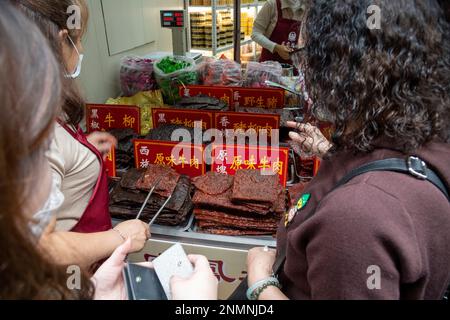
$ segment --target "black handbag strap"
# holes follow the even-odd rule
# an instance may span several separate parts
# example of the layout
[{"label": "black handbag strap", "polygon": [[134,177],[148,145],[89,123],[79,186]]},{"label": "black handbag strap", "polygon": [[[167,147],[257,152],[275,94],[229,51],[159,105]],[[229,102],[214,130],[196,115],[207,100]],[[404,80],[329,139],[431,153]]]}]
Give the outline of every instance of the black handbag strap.
[{"label": "black handbag strap", "polygon": [[331,192],[346,184],[354,178],[363,174],[376,171],[388,171],[409,174],[421,180],[426,180],[436,186],[447,198],[450,202],[449,194],[443,182],[433,170],[429,169],[425,162],[417,157],[410,157],[405,160],[395,158],[377,161],[367,164],[352,171],[342,179],[339,182],[332,190]]},{"label": "black handbag strap", "polygon": [[[396,172],[411,175],[418,179],[430,182],[440,190],[447,198],[450,201],[449,193],[443,182],[435,172],[429,168],[426,163],[417,157],[408,157],[405,161],[405,159],[394,158],[376,161],[362,166],[352,171],[339,181],[338,183],[328,194],[349,182],[356,177],[366,173],[380,171]],[[286,260],[286,248],[280,248],[279,254],[274,264],[273,269],[275,274],[279,274]]]}]

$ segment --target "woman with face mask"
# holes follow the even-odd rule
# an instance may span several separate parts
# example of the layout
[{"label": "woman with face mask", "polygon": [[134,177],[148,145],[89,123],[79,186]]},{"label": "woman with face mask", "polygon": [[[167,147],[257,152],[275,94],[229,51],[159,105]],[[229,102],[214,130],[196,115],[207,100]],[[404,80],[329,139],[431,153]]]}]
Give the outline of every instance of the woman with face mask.
[{"label": "woman with face mask", "polygon": [[259,13],[254,23],[254,27],[252,36],[252,40],[259,44],[263,49],[260,61],[277,61],[281,63],[292,63],[290,55],[295,48],[303,46],[303,42],[301,37],[302,21],[305,11],[305,0],[268,0]]},{"label": "woman with face mask", "polygon": [[[17,10],[6,2],[0,2],[0,87],[0,98],[3,103],[2,114],[0,118],[0,288],[0,299],[12,300],[17,299],[51,300],[96,299],[120,300],[127,299],[122,273],[125,258],[132,250],[132,239],[127,239],[98,270],[92,278],[83,272],[80,273],[80,286],[70,290],[67,284],[71,275],[68,268],[53,258],[46,249],[38,246],[39,241],[48,225],[63,203],[65,198],[57,186],[58,180],[54,178],[45,154],[50,147],[55,125],[55,119],[59,116],[62,97],[61,70],[43,36],[37,28]],[[196,271],[190,279],[172,279],[172,291],[175,299],[217,299],[217,282],[205,257],[197,256],[190,256]],[[201,288],[194,294],[187,292],[193,288]]]},{"label": "woman with face mask", "polygon": [[[78,91],[75,79],[81,72],[84,53],[81,41],[87,27],[88,15],[87,4],[82,0],[11,0],[12,3],[35,23],[46,37],[62,71],[63,90],[62,109],[56,120],[54,136],[47,154],[57,187],[65,197],[59,212],[44,233],[40,242],[41,246],[46,248],[61,262],[67,264],[75,263],[87,268],[93,264],[111,255],[114,249],[128,238],[132,239],[132,252],[141,250],[151,235],[148,226],[141,221],[127,221],[112,229],[108,206],[108,196],[107,177],[103,161],[105,156],[116,143],[115,139],[108,133],[95,133],[85,137],[79,126],[84,116],[85,103]],[[81,23],[81,29],[76,29],[77,25],[77,21]]]}]

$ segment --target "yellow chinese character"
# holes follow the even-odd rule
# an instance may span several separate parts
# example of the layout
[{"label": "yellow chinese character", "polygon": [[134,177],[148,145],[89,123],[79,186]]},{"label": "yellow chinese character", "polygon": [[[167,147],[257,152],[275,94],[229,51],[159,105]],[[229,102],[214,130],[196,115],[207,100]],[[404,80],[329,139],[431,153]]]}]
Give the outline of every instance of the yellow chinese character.
[{"label": "yellow chinese character", "polygon": [[266,170],[271,168],[270,164],[269,166],[269,161],[267,157],[268,156],[264,156],[264,158],[260,161],[260,165],[257,167],[260,169],[262,169],[262,171],[266,171]]},{"label": "yellow chinese character", "polygon": [[182,168],[185,168],[185,164],[187,164],[187,161],[184,155],[183,155],[179,157],[178,163],[181,164]]},{"label": "yellow chinese character", "polygon": [[253,107],[255,103],[255,99],[256,101],[255,97],[245,97],[245,99],[244,106],[249,107],[247,106]]},{"label": "yellow chinese character", "polygon": [[227,104],[229,107],[230,103],[230,97],[225,94],[224,96],[220,98],[220,100]]},{"label": "yellow chinese character", "polygon": [[242,169],[243,162],[242,160],[242,156],[238,156],[234,157],[234,160],[232,166],[230,168],[231,170],[235,170],[236,171]]},{"label": "yellow chinese character", "polygon": [[158,153],[160,154],[157,154],[155,162],[156,165],[165,165],[164,156],[164,154],[162,153]]},{"label": "yellow chinese character", "polygon": [[190,167],[196,167],[194,168],[199,169],[199,161],[195,156],[194,154],[194,156],[191,160],[190,163]]},{"label": "yellow chinese character", "polygon": [[267,123],[266,126],[261,129],[267,130],[268,137],[271,137],[272,135],[272,131],[273,129],[271,125],[270,127]]},{"label": "yellow chinese character", "polygon": [[274,173],[278,173],[278,175],[282,175],[283,173],[283,169],[284,163],[278,158],[277,157],[277,161],[272,164],[272,169]]},{"label": "yellow chinese character", "polygon": [[166,161],[167,161],[166,165],[172,167],[177,165],[175,157],[172,154],[170,157],[166,157]]},{"label": "yellow chinese character", "polygon": [[274,110],[277,106],[278,101],[276,97],[271,97],[273,98],[268,98],[267,103],[267,107],[269,108],[273,108]]},{"label": "yellow chinese character", "polygon": [[245,165],[247,166],[247,170],[256,170],[255,164],[256,166],[256,160],[254,155],[252,155],[251,154],[250,159],[245,161]]},{"label": "yellow chinese character", "polygon": [[134,125],[136,120],[135,118],[131,116],[125,115],[124,119],[123,120],[123,124],[126,128],[127,127],[133,128]]},{"label": "yellow chinese character", "polygon": [[176,119],[172,119],[171,122],[171,124],[178,125],[183,125],[183,121],[177,117]]},{"label": "yellow chinese character", "polygon": [[255,131],[252,133],[257,133],[259,132],[257,124],[251,123],[250,123],[247,128],[249,129],[247,130]]},{"label": "yellow chinese character", "polygon": [[256,101],[258,107],[264,107],[264,100],[262,96],[260,96]]},{"label": "yellow chinese character", "polygon": [[109,126],[110,129],[112,124],[112,123],[116,122],[115,121],[112,116],[110,112],[106,117],[104,122],[108,124]]},{"label": "yellow chinese character", "polygon": [[112,161],[112,151],[110,151],[107,157],[107,161]]},{"label": "yellow chinese character", "polygon": [[234,124],[234,130],[236,131],[240,130],[241,131],[246,131],[247,127],[247,125],[241,121],[242,122]]},{"label": "yellow chinese character", "polygon": [[185,119],[184,123],[183,124],[185,127],[192,128],[194,127],[193,122],[192,120]]}]

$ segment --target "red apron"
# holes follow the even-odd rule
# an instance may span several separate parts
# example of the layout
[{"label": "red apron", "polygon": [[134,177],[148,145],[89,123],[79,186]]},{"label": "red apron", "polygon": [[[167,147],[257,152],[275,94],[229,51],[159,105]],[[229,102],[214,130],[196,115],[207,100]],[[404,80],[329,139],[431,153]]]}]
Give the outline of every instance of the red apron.
[{"label": "red apron", "polygon": [[[283,15],[281,5],[281,1],[277,0],[277,7],[278,17],[277,24],[270,38],[270,40],[280,45],[284,42],[286,46],[293,48],[297,46],[300,34],[301,21],[283,18]],[[281,63],[287,63],[292,64],[292,61],[288,61],[281,58],[278,53],[272,53],[268,50],[264,48],[261,55],[260,62],[269,61],[277,61]]]},{"label": "red apron", "polygon": [[75,132],[65,124],[58,121],[60,124],[73,138],[86,147],[95,154],[100,162],[100,173],[92,195],[87,207],[84,213],[79,221],[71,231],[81,233],[93,233],[107,231],[112,229],[112,223],[109,211],[108,177],[105,169],[103,159],[99,151],[94,146],[90,144],[85,135],[80,128]]}]

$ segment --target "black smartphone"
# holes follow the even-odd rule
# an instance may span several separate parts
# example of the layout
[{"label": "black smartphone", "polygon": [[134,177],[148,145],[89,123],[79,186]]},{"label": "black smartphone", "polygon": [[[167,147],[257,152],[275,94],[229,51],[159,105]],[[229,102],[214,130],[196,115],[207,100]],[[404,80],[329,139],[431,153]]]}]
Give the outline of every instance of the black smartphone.
[{"label": "black smartphone", "polygon": [[124,277],[129,299],[130,300],[141,300],[162,301],[168,300],[163,288],[156,273],[154,269],[141,266],[136,264],[126,263],[124,270]]}]

